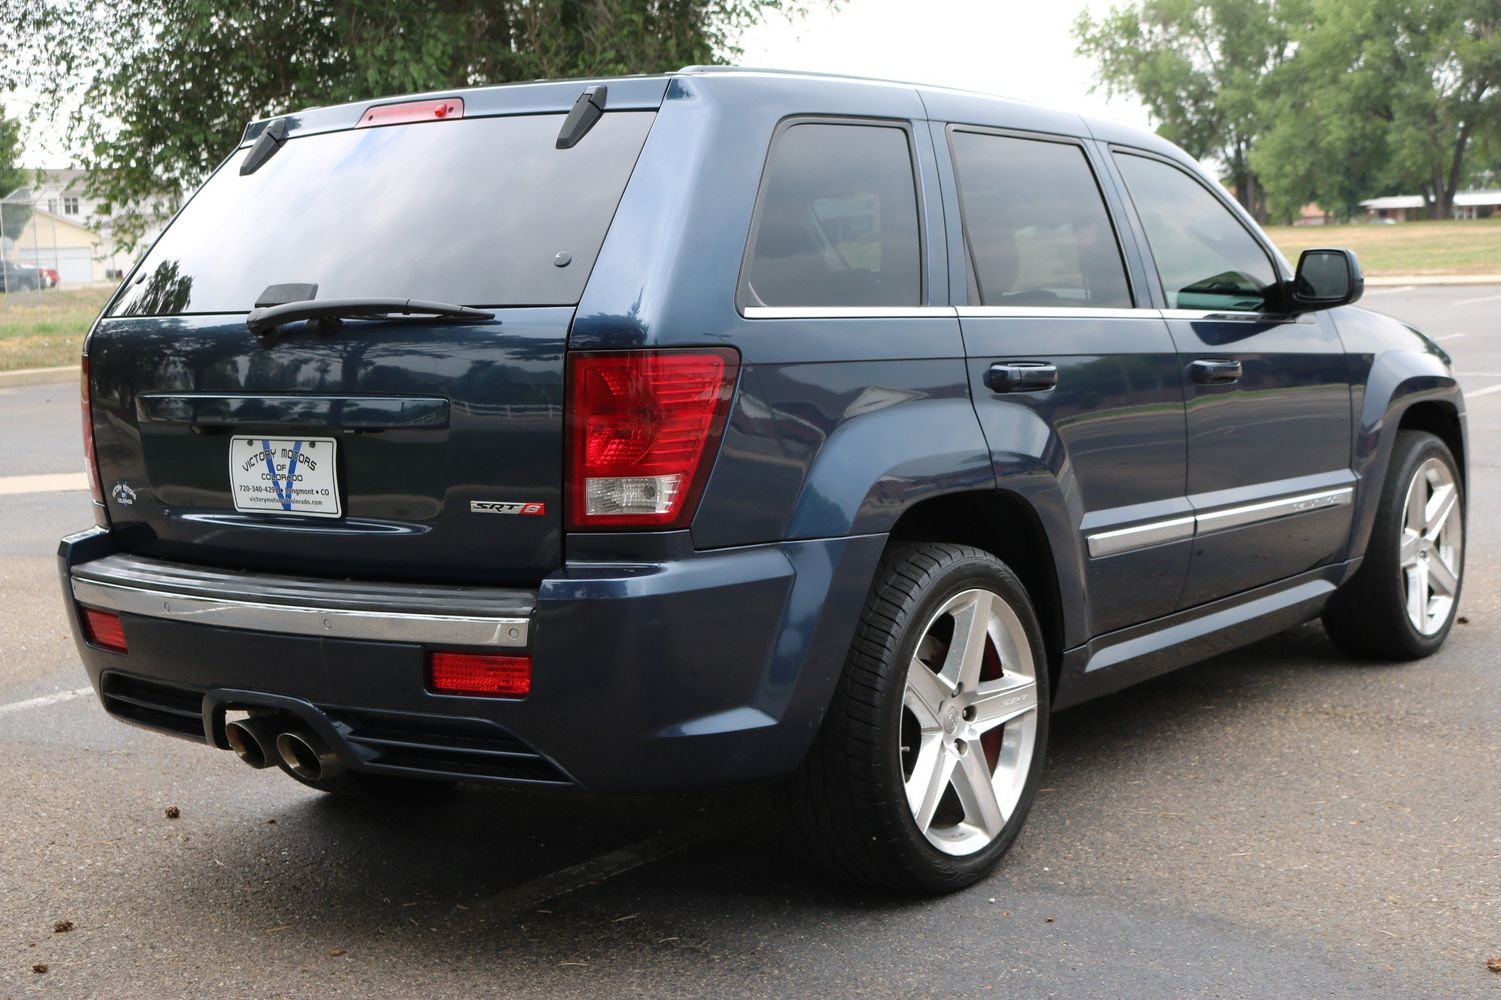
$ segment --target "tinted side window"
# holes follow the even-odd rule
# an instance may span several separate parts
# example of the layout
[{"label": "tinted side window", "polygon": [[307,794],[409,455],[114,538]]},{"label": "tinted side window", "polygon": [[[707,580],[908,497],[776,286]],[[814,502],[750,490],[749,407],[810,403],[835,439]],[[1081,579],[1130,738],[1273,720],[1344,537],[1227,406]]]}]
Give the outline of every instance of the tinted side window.
[{"label": "tinted side window", "polygon": [[1229,210],[1186,172],[1157,160],[1119,153],[1116,158],[1143,226],[1171,308],[1249,311],[1264,309],[1277,275],[1263,250]]},{"label": "tinted side window", "polygon": [[921,302],[920,246],[915,182],[907,132],[898,127],[813,123],[797,123],[783,130],[775,140],[739,293],[741,306],[915,306]]},{"label": "tinted side window", "polygon": [[980,304],[1000,306],[1083,306],[1127,309],[1133,305],[1118,244],[1100,192],[1083,150],[1071,144],[958,131],[951,134],[965,234]]}]

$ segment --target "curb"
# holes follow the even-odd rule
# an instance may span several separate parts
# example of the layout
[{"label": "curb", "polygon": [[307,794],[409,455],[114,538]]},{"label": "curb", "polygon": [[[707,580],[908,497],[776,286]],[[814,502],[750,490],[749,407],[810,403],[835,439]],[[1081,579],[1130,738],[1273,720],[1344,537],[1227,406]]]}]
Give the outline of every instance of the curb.
[{"label": "curb", "polygon": [[1366,277],[1365,282],[1366,287],[1403,287],[1407,286],[1424,287],[1481,285],[1501,285],[1501,274],[1474,274],[1472,275],[1402,275]]},{"label": "curb", "polygon": [[78,381],[80,370],[78,365],[68,365],[55,367],[26,369],[4,372],[0,372],[0,389],[49,384],[58,384]]}]

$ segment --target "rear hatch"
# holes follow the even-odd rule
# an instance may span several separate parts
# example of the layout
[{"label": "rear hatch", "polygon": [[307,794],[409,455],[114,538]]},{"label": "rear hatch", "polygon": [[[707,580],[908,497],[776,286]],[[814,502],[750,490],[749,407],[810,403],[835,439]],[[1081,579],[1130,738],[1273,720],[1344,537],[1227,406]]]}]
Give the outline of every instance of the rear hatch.
[{"label": "rear hatch", "polygon": [[[184,209],[110,306],[88,343],[95,448],[112,530],[126,551],[168,560],[291,574],[441,582],[532,583],[561,563],[564,349],[574,310],[655,114],[649,110],[611,110],[572,148],[555,148],[564,113],[458,117],[299,134],[295,118],[272,156],[242,175],[250,145],[237,150]],[[301,286],[293,300],[424,299],[481,309],[491,317],[411,317],[291,323],[259,338],[247,328],[247,314],[278,285]],[[403,113],[373,115],[351,113],[348,121],[402,121]]]}]

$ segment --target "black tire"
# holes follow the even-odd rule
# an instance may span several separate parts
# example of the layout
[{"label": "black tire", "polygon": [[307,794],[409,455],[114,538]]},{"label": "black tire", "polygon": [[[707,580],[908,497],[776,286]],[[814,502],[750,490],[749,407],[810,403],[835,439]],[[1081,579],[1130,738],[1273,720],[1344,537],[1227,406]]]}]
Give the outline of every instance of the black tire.
[{"label": "black tire", "polygon": [[[989,872],[1016,839],[1035,796],[1047,742],[1049,697],[1047,664],[1041,632],[1027,593],[1016,576],[994,556],[973,547],[939,543],[894,545],[882,559],[835,694],[810,754],[790,782],[789,800],[793,821],[814,862],[835,876],[852,882],[918,892],[945,892],[967,887]],[[904,706],[908,672],[925,634],[947,603],[973,590],[990,591],[1011,610],[1024,633],[1035,683],[1035,736],[1027,763],[1011,770],[1022,789],[998,836],[978,850],[960,856],[937,849],[919,827],[906,797],[904,768],[916,773],[916,752],[903,747],[903,723],[915,721]],[[929,784],[946,797],[957,791],[942,779]],[[1011,731],[1009,722],[992,730],[998,743]],[[990,745],[972,744],[994,768]],[[988,637],[983,642],[1000,660],[997,648]],[[967,745],[959,739],[956,747],[962,757]],[[1017,677],[1024,677],[1026,665],[1019,662]],[[906,743],[916,742],[909,727]]]},{"label": "black tire", "polygon": [[[1323,623],[1332,641],[1351,656],[1382,661],[1407,661],[1429,656],[1441,646],[1453,625],[1463,579],[1463,523],[1465,504],[1462,479],[1451,451],[1441,439],[1427,432],[1408,430],[1397,434],[1365,556],[1360,569],[1332,598],[1323,615]],[[1459,519],[1460,537],[1454,574],[1459,582],[1444,619],[1435,630],[1425,634],[1414,625],[1407,610],[1407,584],[1402,566],[1405,502],[1419,470],[1432,459],[1444,464],[1456,488],[1457,501],[1450,517]]]},{"label": "black tire", "polygon": [[304,778],[282,763],[277,763],[283,773],[304,786],[341,798],[368,800],[411,801],[430,799],[446,795],[456,787],[454,782],[347,771],[330,778],[316,779]]}]

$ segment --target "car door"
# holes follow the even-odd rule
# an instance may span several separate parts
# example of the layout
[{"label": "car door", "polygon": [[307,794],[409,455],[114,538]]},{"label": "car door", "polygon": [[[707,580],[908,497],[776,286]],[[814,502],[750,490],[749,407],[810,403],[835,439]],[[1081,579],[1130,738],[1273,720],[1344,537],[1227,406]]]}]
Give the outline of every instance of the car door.
[{"label": "car door", "polygon": [[1349,530],[1355,477],[1350,467],[1352,424],[1348,376],[1340,337],[1326,313],[1292,317],[1275,312],[1278,268],[1269,252],[1217,191],[1182,166],[1149,154],[1117,148],[1112,156],[1127,189],[1162,285],[1167,323],[1177,348],[1187,404],[1188,495],[1197,519],[1193,557],[1179,606],[1186,608],[1278,581],[1342,558]]},{"label": "car door", "polygon": [[1090,636],[1166,615],[1174,609],[1187,570],[1194,519],[1184,494],[1186,459],[1182,389],[1174,344],[1158,311],[1135,290],[1088,144],[1076,138],[949,124],[940,140],[952,162],[962,247],[951,246],[951,260],[967,260],[967,290],[956,288],[971,383],[971,392],[1002,488],[1023,481],[1039,464],[1060,486],[1083,554]]}]

